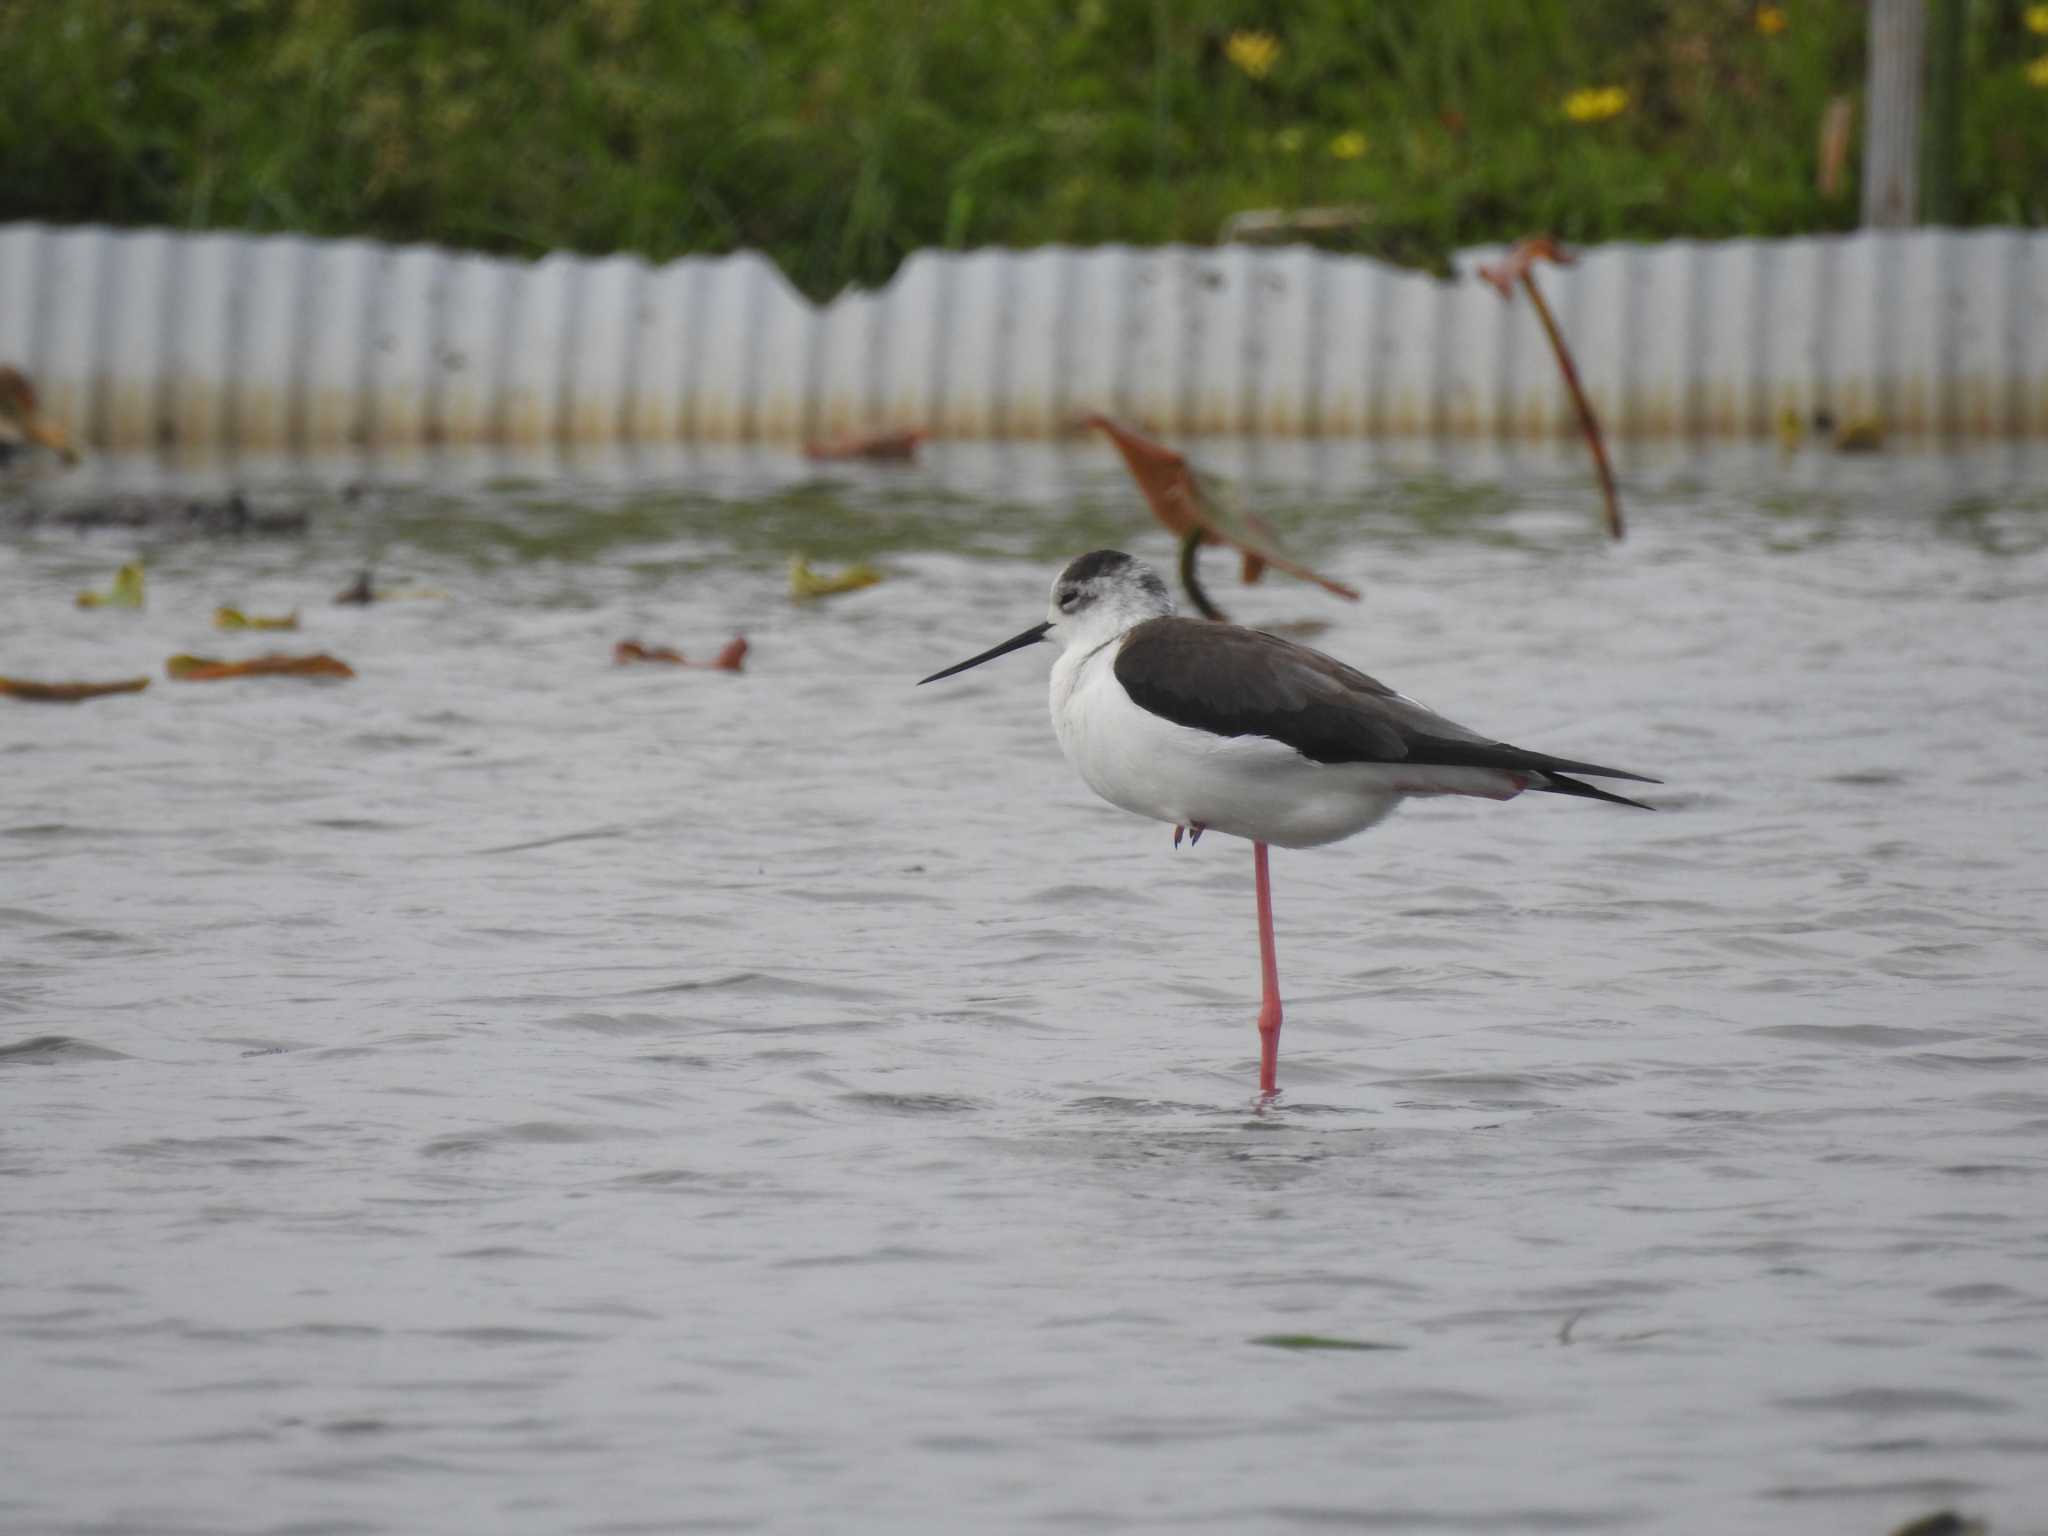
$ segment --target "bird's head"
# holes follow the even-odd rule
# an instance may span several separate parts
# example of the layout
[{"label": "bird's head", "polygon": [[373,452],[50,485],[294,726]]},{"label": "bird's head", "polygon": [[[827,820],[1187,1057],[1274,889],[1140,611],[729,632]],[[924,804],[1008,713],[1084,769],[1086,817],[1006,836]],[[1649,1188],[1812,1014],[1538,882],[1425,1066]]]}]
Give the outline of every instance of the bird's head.
[{"label": "bird's head", "polygon": [[1040,641],[1053,641],[1064,649],[1097,647],[1145,620],[1171,614],[1174,608],[1164,581],[1155,570],[1121,551],[1099,550],[1076,558],[1053,580],[1045,620],[985,652],[921,680],[922,684],[946,678]]}]

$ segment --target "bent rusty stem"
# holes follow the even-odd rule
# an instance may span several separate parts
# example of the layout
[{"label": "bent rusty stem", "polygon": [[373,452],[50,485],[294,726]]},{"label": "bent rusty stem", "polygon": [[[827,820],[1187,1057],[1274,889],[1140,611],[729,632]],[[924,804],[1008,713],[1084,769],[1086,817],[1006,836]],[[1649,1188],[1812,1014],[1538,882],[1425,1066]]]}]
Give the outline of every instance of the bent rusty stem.
[{"label": "bent rusty stem", "polygon": [[1525,267],[1519,275],[1552,347],[1562,375],[1578,410],[1581,426],[1596,466],[1604,500],[1607,532],[1617,541],[1624,537],[1623,517],[1614,480],[1596,414],[1581,385],[1572,355],[1536,282],[1532,267]]}]

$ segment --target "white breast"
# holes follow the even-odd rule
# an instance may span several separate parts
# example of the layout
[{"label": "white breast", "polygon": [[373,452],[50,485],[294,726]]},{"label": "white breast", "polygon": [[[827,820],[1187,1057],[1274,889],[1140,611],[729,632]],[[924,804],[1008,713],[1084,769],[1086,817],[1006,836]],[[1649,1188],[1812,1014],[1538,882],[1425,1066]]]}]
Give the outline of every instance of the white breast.
[{"label": "white breast", "polygon": [[1133,704],[1113,674],[1116,640],[1087,653],[1065,652],[1053,668],[1050,692],[1054,728],[1068,761],[1099,796],[1125,810],[1164,822],[1206,828],[1284,847],[1312,847],[1353,835],[1385,817],[1408,794],[1465,793],[1504,799],[1522,787],[1508,775],[1473,769],[1431,769],[1378,764],[1319,764],[1269,737],[1223,737],[1168,721]]}]

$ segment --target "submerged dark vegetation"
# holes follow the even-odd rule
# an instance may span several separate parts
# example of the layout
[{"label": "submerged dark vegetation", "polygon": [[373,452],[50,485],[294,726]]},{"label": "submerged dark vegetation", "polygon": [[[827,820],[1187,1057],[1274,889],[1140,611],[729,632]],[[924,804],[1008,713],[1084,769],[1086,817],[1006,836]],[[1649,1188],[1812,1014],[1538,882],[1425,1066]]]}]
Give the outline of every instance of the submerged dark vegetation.
[{"label": "submerged dark vegetation", "polygon": [[[813,296],[885,280],[914,248],[1217,239],[1229,216],[1250,209],[1341,208],[1319,242],[1429,265],[1454,246],[1547,231],[1569,240],[1782,234],[1853,227],[1858,210],[1854,152],[1825,187],[1823,128],[1832,101],[1861,98],[1866,5],[1852,0],[1299,0],[1284,6],[1201,0],[580,0],[70,0],[0,3],[0,218],[355,235],[518,253],[564,248],[648,256],[759,248]],[[1960,223],[2048,224],[2048,19],[2023,0],[1938,0],[1962,8],[1962,77],[1951,204]]]}]

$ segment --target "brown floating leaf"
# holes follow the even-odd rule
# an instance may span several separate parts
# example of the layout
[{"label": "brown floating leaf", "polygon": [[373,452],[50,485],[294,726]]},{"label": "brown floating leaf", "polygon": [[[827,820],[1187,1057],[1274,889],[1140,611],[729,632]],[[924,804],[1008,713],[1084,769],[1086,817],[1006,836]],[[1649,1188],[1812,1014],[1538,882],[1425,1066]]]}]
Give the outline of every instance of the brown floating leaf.
[{"label": "brown floating leaf", "polygon": [[282,676],[351,678],[356,675],[347,664],[324,652],[297,656],[274,653],[239,662],[181,654],[166,659],[166,674],[175,681],[210,681],[252,676]]},{"label": "brown floating leaf", "polygon": [[744,636],[735,636],[710,663],[689,663],[677,649],[660,646],[648,647],[634,640],[619,641],[614,648],[614,664],[656,663],[712,670],[742,671],[748,644]]},{"label": "brown floating leaf", "polygon": [[0,696],[12,697],[26,702],[71,703],[112,695],[139,692],[148,686],[150,679],[146,676],[105,683],[78,682],[58,683],[42,683],[0,676]]},{"label": "brown floating leaf", "polygon": [[849,434],[833,439],[808,441],[803,449],[808,458],[815,460],[863,459],[873,461],[907,462],[915,459],[919,445],[930,435],[922,428],[902,428]]},{"label": "brown floating leaf", "polygon": [[5,423],[18,438],[42,446],[57,454],[65,465],[76,464],[79,455],[62,426],[41,415],[39,401],[33,384],[23,372],[13,366],[0,366],[0,423]]},{"label": "brown floating leaf", "polygon": [[1215,489],[1180,453],[1098,412],[1082,418],[1080,425],[1102,430],[1115,445],[1157,519],[1179,539],[1198,533],[1203,543],[1225,543],[1241,552],[1245,582],[1256,581],[1268,565],[1353,601],[1359,597],[1357,590],[1313,571],[1280,550],[1270,528],[1253,515],[1233,513]]},{"label": "brown floating leaf", "polygon": [[649,647],[631,639],[618,642],[614,649],[614,663],[620,665],[641,662],[663,663],[675,665],[688,665],[680,652],[668,647]]}]

